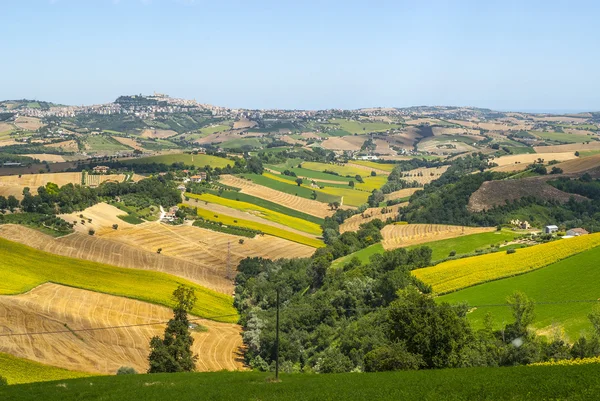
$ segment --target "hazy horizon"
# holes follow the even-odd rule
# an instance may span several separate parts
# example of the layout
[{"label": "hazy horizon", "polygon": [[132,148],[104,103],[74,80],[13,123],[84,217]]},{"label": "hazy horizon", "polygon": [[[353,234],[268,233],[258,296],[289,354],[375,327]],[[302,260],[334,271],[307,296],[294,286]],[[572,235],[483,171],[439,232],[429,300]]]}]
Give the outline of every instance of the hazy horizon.
[{"label": "hazy horizon", "polygon": [[600,40],[595,24],[600,6],[593,1],[530,1],[450,2],[435,0],[423,4],[405,1],[381,2],[375,5],[352,1],[285,3],[269,0],[251,4],[239,1],[206,2],[195,0],[24,0],[3,6],[4,23],[0,27],[0,35],[9,39],[4,46],[6,58],[0,73],[0,99],[30,98],[65,104],[94,104],[111,102],[120,94],[161,92],[225,107],[255,109],[355,109],[369,107],[410,107],[414,105],[466,105],[497,110],[551,112],[600,111],[600,78],[595,70],[600,57],[593,51]]}]

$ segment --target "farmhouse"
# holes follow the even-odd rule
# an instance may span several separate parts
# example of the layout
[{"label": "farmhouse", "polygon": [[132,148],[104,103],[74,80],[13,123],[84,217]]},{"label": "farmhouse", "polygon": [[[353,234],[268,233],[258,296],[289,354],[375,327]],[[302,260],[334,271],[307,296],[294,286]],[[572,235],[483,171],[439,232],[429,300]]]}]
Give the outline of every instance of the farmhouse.
[{"label": "farmhouse", "polygon": [[579,236],[588,234],[590,233],[586,230],[582,228],[575,228],[568,230],[566,233],[567,236]]},{"label": "farmhouse", "polygon": [[195,176],[190,177],[192,182],[198,183],[201,182],[207,178],[207,174],[205,172],[201,172],[197,175],[193,175]]},{"label": "farmhouse", "polygon": [[558,231],[558,227],[555,225],[549,225],[544,227],[544,233],[549,234],[550,234],[554,233]]},{"label": "farmhouse", "polygon": [[107,166],[96,166],[92,169],[94,173],[102,173],[102,174],[106,173],[111,169]]}]

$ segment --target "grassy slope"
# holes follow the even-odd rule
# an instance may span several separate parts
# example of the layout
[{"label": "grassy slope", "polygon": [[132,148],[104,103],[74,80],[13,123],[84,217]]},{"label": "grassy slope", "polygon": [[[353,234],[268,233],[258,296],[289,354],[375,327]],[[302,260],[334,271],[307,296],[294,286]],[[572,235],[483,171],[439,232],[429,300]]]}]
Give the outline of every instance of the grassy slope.
[{"label": "grassy slope", "polygon": [[[506,240],[511,241],[517,234],[509,231],[474,234],[460,237],[437,241],[409,247],[406,249],[410,249],[423,246],[429,246],[432,250],[432,261],[437,261],[442,260],[448,257],[451,251],[455,251],[457,256],[473,253],[477,250],[487,248],[491,245],[500,244]],[[371,255],[383,253],[384,249],[380,243],[377,243],[354,253],[338,259],[333,262],[332,266],[337,267],[349,262],[355,255],[364,264],[368,262]]]},{"label": "grassy slope", "polygon": [[195,155],[182,153],[180,154],[171,154],[147,157],[123,161],[123,163],[130,164],[139,164],[162,163],[169,165],[173,163],[182,162],[188,165],[193,165],[198,167],[202,167],[209,165],[212,167],[224,167],[228,165],[233,165],[233,161],[223,158],[215,156],[201,154]]},{"label": "grassy slope", "polygon": [[592,140],[593,138],[586,135],[582,135],[565,133],[556,132],[534,131],[529,131],[534,135],[543,139],[567,143],[581,143]]},{"label": "grassy slope", "polygon": [[379,163],[371,161],[365,160],[352,160],[351,163],[356,164],[358,164],[367,167],[386,171],[391,172],[396,166],[396,164],[390,163]]},{"label": "grassy slope", "polygon": [[[467,301],[472,305],[505,304],[506,297],[516,290],[522,291],[535,301],[541,303],[561,302],[568,300],[600,300],[600,270],[597,263],[600,258],[600,247],[582,253],[527,274],[483,284],[440,297],[439,301],[456,302]],[[557,322],[564,327],[566,333],[571,341],[576,340],[582,331],[590,330],[591,326],[586,315],[592,310],[593,303],[575,303],[544,304],[536,305],[535,328],[545,328]],[[479,307],[468,316],[474,321],[476,327],[482,326],[483,318],[488,311],[492,313],[496,324],[499,329],[503,322],[510,322],[512,318],[508,308],[492,307]]]},{"label": "grassy slope", "polygon": [[24,293],[41,284],[50,282],[114,295],[123,296],[161,305],[172,306],[171,295],[180,282],[195,287],[198,302],[192,313],[200,317],[228,316],[213,319],[226,322],[234,322],[238,320],[230,297],[205,288],[181,278],[158,272],[123,268],[55,255],[0,238],[0,294],[10,295]]},{"label": "grassy slope", "polygon": [[[332,174],[324,173],[321,171],[316,171],[304,168],[293,167],[289,167],[285,165],[268,165],[264,167],[280,172],[287,170],[294,172],[297,176],[306,177],[317,181],[321,180],[336,181],[347,186],[350,179],[346,177],[337,176]],[[295,177],[292,178],[295,179]]]},{"label": "grassy slope", "polygon": [[451,369],[432,371],[413,371],[360,374],[355,373],[314,375],[308,374],[282,374],[280,383],[273,383],[268,379],[272,374],[251,372],[225,372],[111,376],[77,379],[67,381],[0,387],[0,399],[45,401],[96,400],[133,400],[160,401],[174,399],[179,401],[194,400],[284,400],[297,401],[358,400],[362,401],[383,400],[420,400],[425,401],[452,400],[594,400],[600,391],[600,381],[597,374],[599,365],[589,364],[574,366],[557,366]]},{"label": "grassy slope", "polygon": [[[209,221],[219,222],[225,225],[243,227],[260,231],[266,234],[285,239],[312,247],[322,247],[326,245],[320,240],[304,236],[269,225],[247,220],[234,218],[223,214],[216,214],[213,212],[201,208],[197,208],[199,217]],[[191,207],[189,204],[185,206]]]},{"label": "grassy slope", "polygon": [[8,384],[19,384],[37,382],[69,379],[92,376],[92,374],[82,372],[72,371],[36,362],[23,358],[18,358],[8,354],[0,353],[0,375],[7,379]]},{"label": "grassy slope", "polygon": [[434,291],[439,294],[448,293],[482,283],[529,272],[549,265],[600,245],[600,233],[567,239],[562,239],[548,243],[517,250],[516,253],[510,254],[503,252],[494,253],[462,259],[448,261],[434,266],[416,270],[412,273],[418,278],[432,286]]},{"label": "grassy slope", "polygon": [[207,202],[221,205],[245,212],[255,212],[255,214],[267,220],[279,223],[287,226],[314,235],[321,235],[322,233],[321,228],[317,224],[283,214],[245,202],[227,199],[215,195],[209,194],[195,195],[197,194],[186,193],[185,196]]}]

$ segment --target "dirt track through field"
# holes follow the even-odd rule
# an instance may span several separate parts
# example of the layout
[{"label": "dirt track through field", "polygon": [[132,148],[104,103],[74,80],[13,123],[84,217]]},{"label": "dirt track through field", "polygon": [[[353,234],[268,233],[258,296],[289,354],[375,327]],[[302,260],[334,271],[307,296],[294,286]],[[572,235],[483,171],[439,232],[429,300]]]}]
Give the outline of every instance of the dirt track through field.
[{"label": "dirt track through field", "polygon": [[382,246],[387,250],[403,247],[422,244],[429,242],[458,237],[464,235],[495,231],[495,228],[458,226],[435,224],[403,224],[401,225],[387,225],[381,231],[383,237]]},{"label": "dirt track through field", "polygon": [[248,180],[229,175],[221,175],[220,180],[223,184],[241,189],[241,192],[250,195],[273,202],[277,203],[283,206],[309,214],[318,217],[322,218],[333,215],[333,211],[324,203],[289,194],[256,184]]},{"label": "dirt track through field", "polygon": [[[73,370],[114,375],[120,366],[131,366],[141,373],[148,369],[149,340],[154,336],[161,336],[165,327],[164,323],[172,317],[172,311],[165,307],[125,298],[48,283],[40,286],[25,294],[13,296],[0,296],[0,334],[54,331],[64,332],[57,334],[1,337],[0,351],[39,362]],[[242,344],[239,325],[220,323],[202,319],[194,322],[209,329],[205,332],[191,332],[194,339],[193,351],[199,355],[197,371],[238,370],[244,368],[239,355]],[[69,331],[81,329],[153,323],[161,324],[90,331]]]}]

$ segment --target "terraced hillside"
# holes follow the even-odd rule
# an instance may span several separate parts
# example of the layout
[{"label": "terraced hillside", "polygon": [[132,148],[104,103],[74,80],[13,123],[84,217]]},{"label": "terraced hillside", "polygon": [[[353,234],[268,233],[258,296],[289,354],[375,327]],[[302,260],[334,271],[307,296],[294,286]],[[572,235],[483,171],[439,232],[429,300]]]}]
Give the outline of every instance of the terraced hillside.
[{"label": "terraced hillside", "polygon": [[459,237],[459,236],[494,231],[496,228],[458,226],[434,224],[392,224],[384,227],[381,231],[383,238],[382,244],[385,250],[395,249],[401,247],[422,244],[433,241],[437,241],[445,239]]},{"label": "terraced hillside", "polygon": [[219,182],[229,186],[241,189],[241,192],[250,195],[280,204],[289,208],[296,210],[318,217],[323,218],[332,215],[334,211],[329,208],[327,204],[278,191],[261,185],[256,184],[251,181],[228,175],[222,175]]},{"label": "terraced hillside", "polygon": [[[142,373],[148,369],[149,340],[154,336],[161,336],[166,323],[172,316],[172,311],[165,307],[134,300],[48,283],[40,286],[25,294],[13,296],[0,296],[0,334],[34,332],[60,332],[55,334],[14,336],[4,337],[0,343],[0,351],[39,362],[73,370],[113,375],[120,366],[131,366]],[[194,322],[208,328],[203,332],[191,331],[195,341],[192,349],[200,356],[197,363],[197,371],[237,370],[243,368],[239,355],[239,350],[242,344],[239,327],[233,324],[221,323],[203,319]],[[110,326],[131,326],[82,332],[77,330],[106,327]],[[145,324],[143,327],[130,325]]]}]

